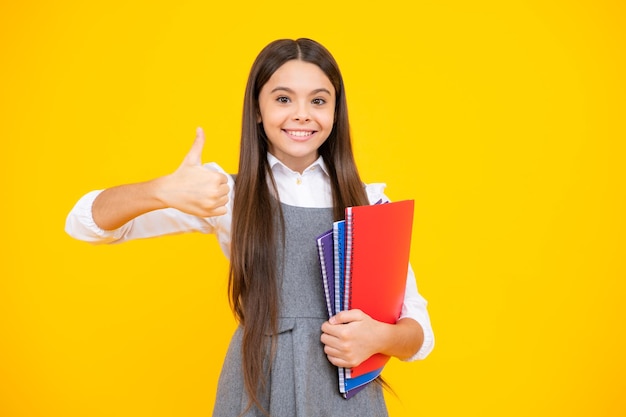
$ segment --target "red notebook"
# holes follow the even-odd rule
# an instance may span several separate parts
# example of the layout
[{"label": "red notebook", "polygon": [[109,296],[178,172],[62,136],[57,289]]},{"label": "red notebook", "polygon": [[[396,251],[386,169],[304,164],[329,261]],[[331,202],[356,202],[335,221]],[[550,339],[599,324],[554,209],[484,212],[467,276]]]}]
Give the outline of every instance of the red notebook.
[{"label": "red notebook", "polygon": [[[348,309],[360,309],[376,320],[392,324],[396,322],[400,316],[405,293],[410,251],[414,204],[413,200],[401,201],[365,206],[346,207],[345,235],[346,239],[345,256],[345,298]],[[389,359],[387,355],[377,354],[349,371],[349,377],[353,378],[383,367]]]}]

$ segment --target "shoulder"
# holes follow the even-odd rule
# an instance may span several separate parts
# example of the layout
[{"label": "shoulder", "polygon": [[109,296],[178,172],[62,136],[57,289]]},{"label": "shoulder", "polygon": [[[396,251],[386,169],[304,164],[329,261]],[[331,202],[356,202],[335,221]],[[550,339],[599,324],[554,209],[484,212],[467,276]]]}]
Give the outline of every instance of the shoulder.
[{"label": "shoulder", "polygon": [[386,202],[390,201],[388,197],[384,194],[384,190],[386,187],[386,183],[371,183],[369,184],[364,184],[367,196],[370,204],[374,204],[380,202],[382,199],[382,202]]}]

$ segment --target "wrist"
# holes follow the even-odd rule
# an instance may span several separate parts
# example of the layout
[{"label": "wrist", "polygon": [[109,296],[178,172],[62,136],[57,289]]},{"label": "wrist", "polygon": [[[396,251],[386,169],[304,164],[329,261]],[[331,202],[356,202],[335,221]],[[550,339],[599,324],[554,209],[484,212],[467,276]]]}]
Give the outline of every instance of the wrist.
[{"label": "wrist", "polygon": [[169,185],[171,178],[171,174],[160,177],[151,180],[146,183],[147,191],[147,196],[154,205],[154,209],[160,209],[173,207],[168,197],[172,193],[167,191],[169,189]]}]

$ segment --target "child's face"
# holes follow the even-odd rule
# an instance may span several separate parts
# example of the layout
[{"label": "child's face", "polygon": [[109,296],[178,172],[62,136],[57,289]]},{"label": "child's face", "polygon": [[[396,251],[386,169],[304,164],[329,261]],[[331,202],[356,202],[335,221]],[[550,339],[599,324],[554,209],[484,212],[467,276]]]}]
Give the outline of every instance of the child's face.
[{"label": "child's face", "polygon": [[318,149],[328,137],[333,128],[335,108],[335,89],[325,73],[315,64],[297,60],[290,60],[278,68],[262,88],[259,95],[260,118],[269,141],[269,151],[292,170],[301,172],[318,158]]}]

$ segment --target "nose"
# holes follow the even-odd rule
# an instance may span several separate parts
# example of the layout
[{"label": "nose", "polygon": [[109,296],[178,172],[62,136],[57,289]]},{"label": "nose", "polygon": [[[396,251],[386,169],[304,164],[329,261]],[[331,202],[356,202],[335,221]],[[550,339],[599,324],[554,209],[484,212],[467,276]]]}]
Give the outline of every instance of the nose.
[{"label": "nose", "polygon": [[296,107],[293,117],[293,120],[303,122],[309,121],[311,117],[310,116],[309,107],[305,104],[301,104]]}]

